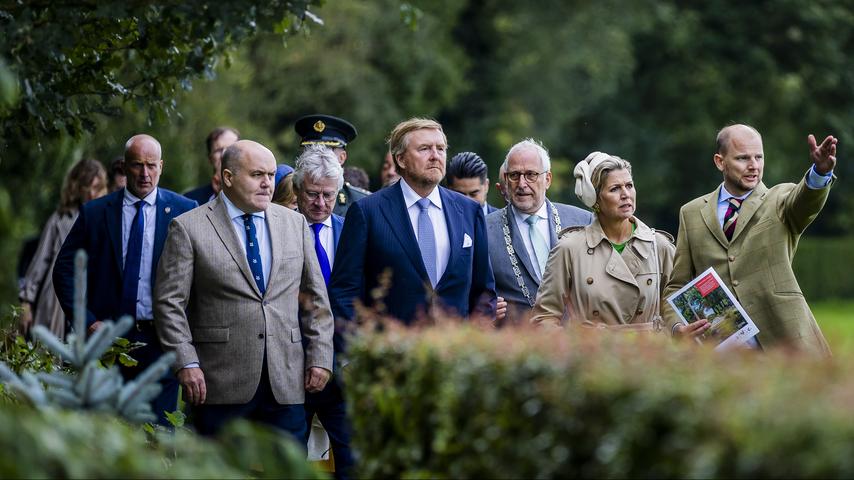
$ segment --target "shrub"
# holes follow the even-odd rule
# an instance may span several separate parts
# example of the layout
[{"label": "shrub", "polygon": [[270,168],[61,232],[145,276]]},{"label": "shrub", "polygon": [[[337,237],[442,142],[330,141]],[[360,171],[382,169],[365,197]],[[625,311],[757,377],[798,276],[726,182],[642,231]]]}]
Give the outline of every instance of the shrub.
[{"label": "shrub", "polygon": [[354,445],[361,455],[361,475],[369,477],[508,478],[601,477],[851,477],[854,473],[854,427],[848,406],[854,393],[854,380],[849,379],[842,358],[824,363],[783,352],[719,354],[706,349],[672,344],[669,339],[573,331],[548,334],[529,330],[484,331],[465,325],[406,330],[390,326],[381,333],[367,334],[351,339],[347,386],[354,427]]},{"label": "shrub", "polygon": [[797,279],[806,299],[810,302],[831,299],[849,299],[854,298],[854,271],[846,267],[854,263],[854,238],[850,237],[829,238],[825,237],[812,237],[808,234],[801,239],[793,264],[793,268]]}]

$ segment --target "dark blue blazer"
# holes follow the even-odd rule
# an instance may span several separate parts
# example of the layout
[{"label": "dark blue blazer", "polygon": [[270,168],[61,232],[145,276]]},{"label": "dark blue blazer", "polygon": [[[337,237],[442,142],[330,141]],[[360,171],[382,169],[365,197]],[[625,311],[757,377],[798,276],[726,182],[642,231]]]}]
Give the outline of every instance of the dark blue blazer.
[{"label": "dark blue blazer", "polygon": [[[496,298],[494,280],[489,260],[484,214],[479,204],[464,196],[443,187],[439,188],[449,235],[450,253],[448,264],[434,291],[430,283],[404,201],[400,182],[353,203],[348,211],[337,250],[329,288],[330,301],[336,320],[351,320],[354,315],[354,300],[358,299],[367,307],[375,304],[370,292],[377,287],[380,275],[387,270],[392,274],[390,285],[382,301],[388,314],[408,324],[434,300],[442,307],[465,318],[473,313],[494,316]],[[470,236],[472,244],[463,249],[464,235]]]},{"label": "dark blue blazer", "polygon": [[196,201],[200,205],[206,204],[210,200],[211,196],[215,193],[210,183],[207,183],[184,193],[183,196],[190,199]]},{"label": "dark blue blazer", "polygon": [[[73,317],[74,269],[74,260],[77,250],[84,249],[88,255],[87,298],[87,326],[98,320],[117,319],[120,311],[123,278],[122,237],[122,201],[126,190],[122,189],[84,204],[77,219],[62,246],[53,269],[53,281],[56,294],[68,322],[72,322]],[[159,187],[156,204],[157,211],[151,271],[152,293],[157,266],[167,234],[168,226],[173,218],[196,207],[197,203],[169,190]]]},{"label": "dark blue blazer", "polygon": [[331,216],[332,218],[332,225],[334,244],[337,253],[337,249],[344,223],[344,217],[338,215],[333,213]]}]

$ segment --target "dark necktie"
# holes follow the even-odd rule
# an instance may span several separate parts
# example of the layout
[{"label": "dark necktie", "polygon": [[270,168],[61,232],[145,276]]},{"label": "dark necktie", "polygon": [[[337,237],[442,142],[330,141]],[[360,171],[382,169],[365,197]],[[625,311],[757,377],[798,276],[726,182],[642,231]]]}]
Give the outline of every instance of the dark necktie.
[{"label": "dark necktie", "polygon": [[322,222],[310,225],[314,233],[315,245],[315,249],[317,257],[326,285],[329,284],[331,273],[331,269],[328,255],[321,242],[320,236],[320,232],[323,226]]},{"label": "dark necktie", "polygon": [[724,217],[723,226],[723,230],[728,241],[731,240],[734,232],[739,214],[738,213],[742,202],[743,201],[733,197],[728,198],[729,205]]},{"label": "dark necktie", "polygon": [[418,220],[418,242],[424,264],[432,285],[435,289],[437,282],[437,260],[435,234],[432,223],[428,213],[430,202],[429,198],[421,198],[417,203],[420,209]]},{"label": "dark necktie", "polygon": [[253,276],[257,286],[262,296],[265,294],[265,286],[263,269],[255,226],[252,218],[252,214],[245,214],[242,216],[246,232],[246,247],[247,259]]},{"label": "dark necktie", "polygon": [[134,204],[137,210],[130,228],[124,265],[121,306],[121,314],[136,318],[136,308],[140,276],[142,247],[145,227],[144,211],[143,209],[144,201],[140,200]]}]

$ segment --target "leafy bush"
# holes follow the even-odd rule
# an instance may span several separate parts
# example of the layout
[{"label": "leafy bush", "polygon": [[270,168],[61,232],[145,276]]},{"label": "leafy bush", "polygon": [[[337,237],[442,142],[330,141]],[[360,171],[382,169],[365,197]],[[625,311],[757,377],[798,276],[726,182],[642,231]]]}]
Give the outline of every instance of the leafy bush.
[{"label": "leafy bush", "polygon": [[201,438],[185,430],[179,430],[174,434],[160,434],[154,442],[146,441],[146,435],[140,428],[128,425],[112,416],[49,409],[37,411],[23,406],[9,405],[0,410],[0,478],[297,478],[325,478],[305,461],[304,449],[279,433],[244,422],[233,423],[216,441]]},{"label": "leafy bush", "polygon": [[854,473],[854,429],[849,407],[854,390],[844,358],[823,363],[784,352],[719,354],[706,349],[672,344],[667,338],[578,332],[558,333],[524,330],[483,331],[469,326],[444,326],[408,331],[390,326],[381,333],[362,335],[351,340],[347,384],[354,425],[354,445],[361,454],[361,475],[369,477],[504,478],[599,477],[851,477]]}]

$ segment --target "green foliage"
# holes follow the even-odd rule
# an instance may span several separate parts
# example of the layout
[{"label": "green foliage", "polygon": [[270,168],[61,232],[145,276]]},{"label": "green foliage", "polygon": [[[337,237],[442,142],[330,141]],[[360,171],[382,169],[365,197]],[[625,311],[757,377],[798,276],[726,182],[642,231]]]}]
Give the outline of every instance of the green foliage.
[{"label": "green foliage", "polygon": [[854,299],[854,271],[847,267],[854,264],[854,237],[844,237],[818,238],[807,235],[801,239],[793,264],[793,268],[802,291],[809,302],[830,299]]},{"label": "green foliage", "polygon": [[217,441],[211,441],[180,429],[173,434],[159,434],[152,443],[138,427],[130,426],[111,416],[51,410],[36,411],[19,406],[5,406],[0,411],[0,477],[7,478],[300,478],[320,479],[325,477],[306,463],[304,449],[293,441],[269,430],[242,422],[233,423]]},{"label": "green foliage", "polygon": [[842,354],[849,355],[854,354],[854,321],[852,321],[852,312],[854,312],[854,300],[830,300],[814,302],[810,302],[811,309],[816,318],[818,323],[831,347],[833,352],[838,355]]},{"label": "green foliage", "polygon": [[854,424],[850,423],[849,399],[854,387],[849,376],[851,356],[824,363],[780,351],[760,355],[734,352],[723,356],[705,348],[673,344],[668,338],[621,335],[576,330],[553,333],[528,330],[481,331],[469,326],[448,326],[410,331],[388,326],[382,334],[366,334],[352,340],[347,374],[348,398],[354,418],[354,443],[362,456],[360,475],[371,477],[490,478],[706,478],[849,477],[854,474]]}]

